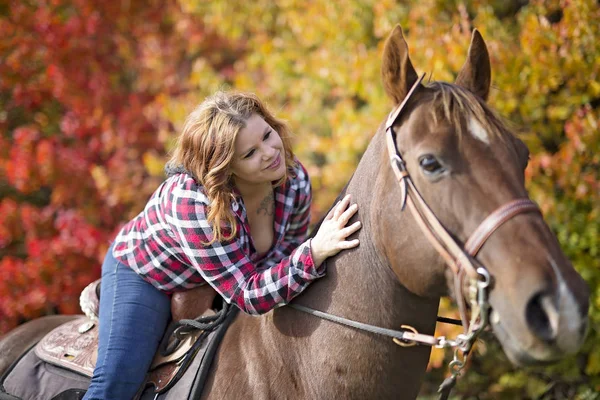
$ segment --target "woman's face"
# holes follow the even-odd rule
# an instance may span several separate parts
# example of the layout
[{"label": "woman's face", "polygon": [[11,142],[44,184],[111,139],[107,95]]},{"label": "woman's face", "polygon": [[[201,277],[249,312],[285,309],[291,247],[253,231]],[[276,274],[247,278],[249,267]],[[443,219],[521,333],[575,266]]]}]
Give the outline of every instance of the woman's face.
[{"label": "woman's face", "polygon": [[240,186],[259,184],[276,181],[282,178],[285,173],[285,155],[282,141],[279,135],[262,117],[257,114],[253,114],[247,121],[245,127],[238,134],[235,141],[235,153],[231,168],[235,183]]}]

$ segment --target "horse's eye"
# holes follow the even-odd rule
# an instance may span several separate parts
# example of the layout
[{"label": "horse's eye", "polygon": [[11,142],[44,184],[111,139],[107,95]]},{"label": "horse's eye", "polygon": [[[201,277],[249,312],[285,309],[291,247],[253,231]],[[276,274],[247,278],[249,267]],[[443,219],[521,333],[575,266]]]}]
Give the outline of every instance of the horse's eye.
[{"label": "horse's eye", "polygon": [[419,163],[424,172],[428,174],[434,174],[442,172],[444,169],[437,159],[432,155],[424,155],[419,159]]}]

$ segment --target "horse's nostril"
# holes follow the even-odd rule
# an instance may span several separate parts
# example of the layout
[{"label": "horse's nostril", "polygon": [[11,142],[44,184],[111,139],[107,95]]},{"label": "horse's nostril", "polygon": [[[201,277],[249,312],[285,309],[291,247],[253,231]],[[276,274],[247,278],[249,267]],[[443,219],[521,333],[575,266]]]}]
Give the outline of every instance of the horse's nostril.
[{"label": "horse's nostril", "polygon": [[558,325],[558,311],[550,295],[543,293],[539,293],[533,297],[529,302],[526,309],[526,319],[533,334],[540,339],[548,342],[552,341],[556,338]]}]

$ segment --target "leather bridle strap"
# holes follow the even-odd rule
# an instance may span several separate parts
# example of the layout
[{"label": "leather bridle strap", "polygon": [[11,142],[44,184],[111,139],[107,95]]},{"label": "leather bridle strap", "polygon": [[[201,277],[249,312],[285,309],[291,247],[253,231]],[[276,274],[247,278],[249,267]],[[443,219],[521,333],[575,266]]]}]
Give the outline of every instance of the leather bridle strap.
[{"label": "leather bridle strap", "polygon": [[396,147],[393,126],[410,97],[420,84],[425,75],[422,75],[413,85],[402,102],[389,116],[386,123],[386,141],[392,168],[401,188],[401,203],[403,207],[407,204],[415,219],[426,236],[456,275],[459,271],[459,265],[463,267],[471,278],[477,278],[476,268],[471,263],[470,259],[442,225],[428,206],[414,185],[407,170],[406,165]]},{"label": "leather bridle strap", "polygon": [[417,343],[422,345],[435,346],[439,345],[439,340],[433,336],[420,334],[415,331],[407,330],[393,330],[351,320],[327,313],[294,303],[289,303],[288,306],[311,315],[342,325],[368,332],[390,337],[401,342],[410,343]]},{"label": "leather bridle strap", "polygon": [[471,235],[465,244],[465,249],[468,254],[474,257],[492,234],[504,223],[520,213],[532,212],[541,213],[540,209],[535,203],[528,199],[518,199],[510,202],[499,208],[486,218]]},{"label": "leather bridle strap", "polygon": [[[517,199],[506,204],[495,211],[486,218],[471,235],[465,244],[465,250],[470,256],[475,257],[490,236],[503,224],[516,215],[521,213],[532,212],[541,213],[537,205],[528,199]],[[464,297],[461,295],[465,277],[464,270],[460,270],[454,281],[456,302],[460,313],[462,324],[465,329],[469,329],[469,323],[466,312],[466,305]]]}]

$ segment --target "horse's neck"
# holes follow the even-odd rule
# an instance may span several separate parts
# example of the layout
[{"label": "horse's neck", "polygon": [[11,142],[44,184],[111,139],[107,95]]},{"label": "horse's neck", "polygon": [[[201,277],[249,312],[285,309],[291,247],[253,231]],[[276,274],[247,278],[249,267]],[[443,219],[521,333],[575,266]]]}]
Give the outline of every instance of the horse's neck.
[{"label": "horse's neck", "polygon": [[[359,218],[362,224],[359,247],[343,252],[327,261],[327,278],[316,281],[301,299],[300,303],[313,305],[317,308],[372,324],[383,324],[391,329],[394,324],[414,324],[428,332],[434,328],[438,299],[418,296],[410,292],[398,279],[391,269],[379,238],[382,234],[381,229],[390,212],[400,213],[399,200],[391,201],[377,194],[391,191],[385,181],[387,172],[391,174],[391,169],[387,164],[388,157],[383,134],[380,130],[372,140],[345,191],[351,194],[353,199],[359,206]],[[412,232],[416,227],[407,211],[403,218],[408,224],[397,227],[396,232],[387,232],[388,236],[398,235],[398,241],[407,244],[400,247],[394,263],[406,262],[406,269],[415,269],[407,263],[419,263],[420,257],[412,257],[414,238],[421,239],[422,234]],[[417,308],[421,312],[414,312]]]},{"label": "horse's neck", "polygon": [[[378,133],[369,146],[347,188],[359,206],[359,218],[363,225],[359,237],[361,241],[359,247],[341,253],[327,261],[327,276],[317,281],[298,299],[299,303],[349,319],[391,329],[400,329],[402,325],[409,325],[426,334],[433,334],[439,298],[420,297],[412,293],[401,283],[393,272],[377,238],[378,228],[386,215],[387,205],[380,203],[377,195],[385,175],[380,169],[387,168],[388,157],[382,134]],[[342,366],[349,371],[346,385],[353,386],[348,381],[359,378],[362,390],[368,392],[367,397],[387,397],[388,391],[403,390],[409,393],[417,388],[424,373],[430,349],[421,347],[408,350],[395,345],[390,338],[361,333],[351,328],[339,326],[325,321],[314,321],[315,317],[295,313],[294,317],[320,330],[314,341],[314,346],[319,347],[328,363]],[[398,254],[398,258],[413,262],[413,258]],[[408,247],[405,251],[410,251],[410,241],[406,241]],[[402,383],[392,383],[403,379]],[[387,377],[386,385],[381,386]]]},{"label": "horse's neck", "polygon": [[[251,382],[261,382],[264,386],[260,390],[288,393],[290,398],[399,398],[415,398],[426,368],[430,349],[422,346],[408,348],[395,345],[390,338],[363,332],[323,320],[288,307],[282,307],[263,318],[239,318],[233,333],[227,336],[223,345],[238,355],[234,360],[221,360],[215,380],[231,380],[231,371],[239,371],[239,365],[254,366],[245,374],[241,374],[230,383],[242,387],[249,393],[256,393],[258,389]],[[387,157],[382,136],[380,132],[372,141],[347,188],[359,206],[359,217],[363,226],[359,235],[361,242],[357,248],[342,252],[327,261],[327,275],[313,283],[295,302],[312,308],[357,321],[392,329],[400,329],[402,325],[409,325],[426,334],[433,334],[438,300],[415,295],[403,286],[392,271],[377,238],[379,220],[386,210],[373,211],[386,205],[377,203],[376,193]]]}]

